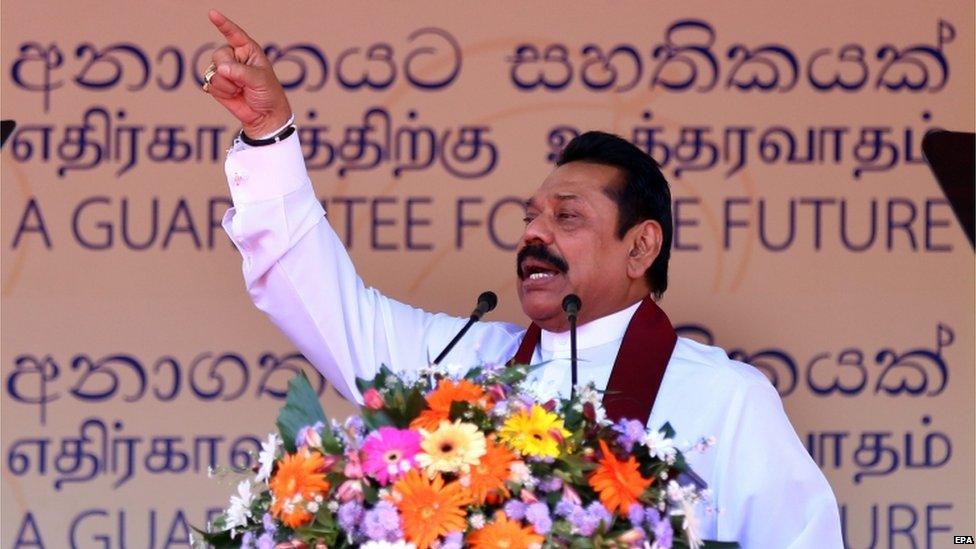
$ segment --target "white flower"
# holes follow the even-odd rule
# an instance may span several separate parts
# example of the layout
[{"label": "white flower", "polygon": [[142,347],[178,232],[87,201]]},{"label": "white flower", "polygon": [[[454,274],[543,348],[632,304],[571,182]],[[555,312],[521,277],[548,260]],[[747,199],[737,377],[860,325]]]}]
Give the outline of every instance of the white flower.
[{"label": "white flower", "polygon": [[486,521],[485,516],[480,513],[475,513],[470,516],[469,521],[470,527],[476,530],[479,530],[485,527]]},{"label": "white flower", "polygon": [[416,549],[414,544],[405,542],[403,539],[396,542],[380,541],[370,541],[360,545],[361,549]]},{"label": "white flower", "polygon": [[272,433],[268,435],[267,441],[261,443],[261,450],[258,456],[260,467],[256,476],[255,481],[260,482],[267,481],[270,476],[275,460],[276,453],[281,441],[276,433]]},{"label": "white flower", "polygon": [[602,424],[607,423],[606,412],[602,404],[603,396],[601,392],[596,390],[592,382],[584,386],[577,386],[577,393],[579,396],[579,405],[578,410],[582,412],[582,405],[588,403],[592,405],[595,413],[595,419],[597,423]]},{"label": "white flower", "polygon": [[684,515],[682,526],[687,535],[690,549],[699,549],[703,544],[701,536],[700,527],[697,517],[694,511],[693,504],[686,499],[682,502],[682,506]]},{"label": "white flower", "polygon": [[671,501],[680,503],[684,501],[685,493],[681,486],[674,480],[668,482],[666,489],[668,497]]},{"label": "white flower", "polygon": [[498,417],[504,417],[508,415],[509,409],[509,404],[507,400],[503,400],[496,403],[495,404],[490,412],[491,415]]},{"label": "white flower", "polygon": [[232,529],[246,526],[248,520],[251,516],[251,512],[250,507],[254,497],[251,491],[251,484],[249,480],[244,480],[238,484],[237,489],[238,495],[230,497],[230,507],[226,510],[227,522],[226,526]]},{"label": "white flower", "polygon": [[665,461],[674,460],[677,451],[673,440],[666,437],[660,431],[652,429],[648,431],[644,438],[643,443],[648,449],[651,456]]},{"label": "white flower", "polygon": [[524,462],[520,461],[515,461],[510,466],[510,473],[509,480],[519,484],[523,484],[531,478],[531,472]]}]

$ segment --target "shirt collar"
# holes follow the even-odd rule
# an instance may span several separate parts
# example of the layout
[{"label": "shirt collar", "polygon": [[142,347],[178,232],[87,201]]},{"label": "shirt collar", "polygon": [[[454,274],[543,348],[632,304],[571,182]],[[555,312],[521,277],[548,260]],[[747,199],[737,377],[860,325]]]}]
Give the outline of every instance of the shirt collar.
[{"label": "shirt collar", "polygon": [[[633,316],[641,303],[640,301],[624,309],[606,316],[599,318],[577,327],[577,350],[586,349],[621,340]],[[558,333],[542,330],[540,342],[541,349],[547,353],[562,354],[562,352],[569,353],[570,347],[570,331]]]}]

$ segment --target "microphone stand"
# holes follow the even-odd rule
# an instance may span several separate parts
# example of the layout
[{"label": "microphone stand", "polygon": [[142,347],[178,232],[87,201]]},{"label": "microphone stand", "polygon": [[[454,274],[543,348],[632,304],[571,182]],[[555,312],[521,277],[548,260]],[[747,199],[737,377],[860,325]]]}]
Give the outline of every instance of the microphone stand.
[{"label": "microphone stand", "polygon": [[570,351],[571,367],[571,399],[575,397],[575,390],[578,383],[577,350],[577,319],[578,313],[581,307],[581,300],[576,294],[569,294],[563,300],[562,307],[568,318],[570,325],[570,343],[571,347]]},{"label": "microphone stand", "polygon": [[438,365],[461,339],[475,322],[479,321],[483,315],[495,308],[497,304],[497,297],[495,293],[490,291],[485,291],[479,296],[477,305],[464,326],[434,360],[432,365]]}]

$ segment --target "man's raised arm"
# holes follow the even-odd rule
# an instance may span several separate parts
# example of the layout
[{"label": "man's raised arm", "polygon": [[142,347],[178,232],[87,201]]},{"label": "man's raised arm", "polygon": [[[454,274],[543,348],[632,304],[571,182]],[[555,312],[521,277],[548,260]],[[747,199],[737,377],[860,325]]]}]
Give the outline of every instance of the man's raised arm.
[{"label": "man's raised arm", "polygon": [[[400,371],[419,368],[444,345],[465,321],[442,314],[431,314],[384,297],[377,290],[366,287],[357,275],[345,249],[325,219],[306,172],[298,137],[294,133],[274,144],[253,147],[237,141],[229,152],[225,168],[234,205],[224,217],[223,225],[242,255],[245,283],[254,303],[276,323],[319,371],[349,399],[361,400],[353,378],[372,377],[381,363]],[[284,92],[259,44],[220,12],[210,11],[210,19],[228,43],[214,51],[205,89],[241,122],[245,136],[251,139],[265,139],[291,127],[292,113]],[[520,329],[516,326],[494,323],[479,325],[466,336],[468,345],[452,350],[452,358],[469,362],[505,360],[514,349]]]}]

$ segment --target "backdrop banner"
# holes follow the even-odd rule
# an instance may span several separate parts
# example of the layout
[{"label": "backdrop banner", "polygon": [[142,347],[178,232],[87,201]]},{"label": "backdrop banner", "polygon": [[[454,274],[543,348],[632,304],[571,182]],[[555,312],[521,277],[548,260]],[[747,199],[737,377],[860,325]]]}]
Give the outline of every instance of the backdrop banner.
[{"label": "backdrop banner", "polygon": [[[849,547],[944,547],[974,532],[974,330],[974,254],[921,153],[921,139],[930,128],[974,131],[974,2],[771,2],[434,2],[276,3],[238,0],[215,5],[263,44],[292,101],[312,182],[364,280],[394,298],[430,310],[466,315],[483,289],[499,293],[499,307],[488,318],[527,324],[515,294],[514,253],[522,228],[522,203],[546,177],[558,152],[573,136],[592,128],[619,133],[657,158],[672,186],[675,226],[670,285],[661,305],[683,336],[719,346],[766,373],[779,392],[795,429],[836,492]],[[179,547],[188,545],[189,525],[202,525],[228,501],[233,481],[207,478],[209,467],[245,466],[273,425],[290,376],[312,367],[251,303],[243,286],[240,257],[219,223],[230,202],[222,167],[226,150],[240,127],[200,87],[211,51],[222,42],[203,5],[191,2],[7,2],[2,3],[2,117],[19,125],[2,150],[2,547]],[[328,414],[341,419],[356,410],[315,376]],[[677,433],[690,440],[710,433]]]}]

